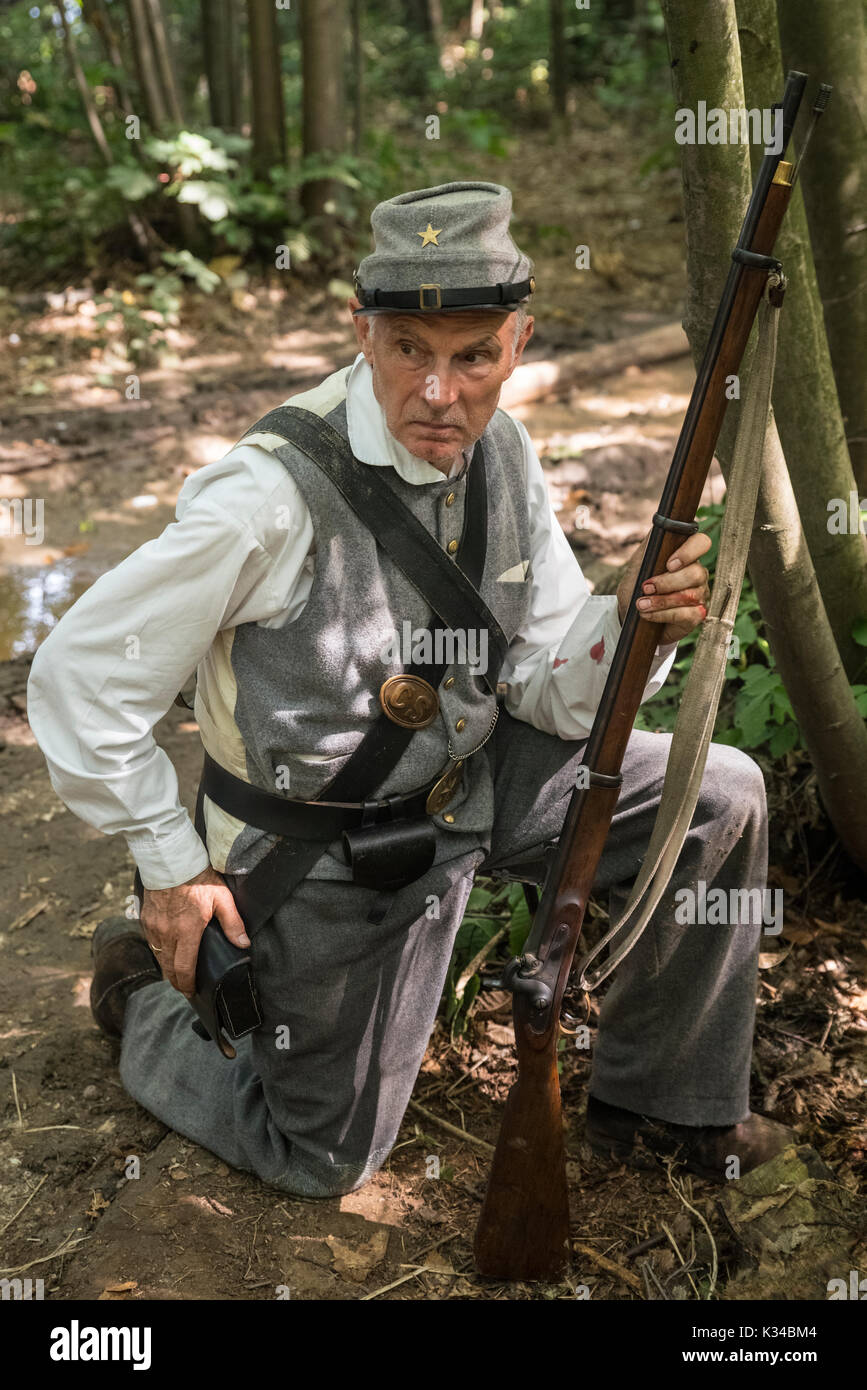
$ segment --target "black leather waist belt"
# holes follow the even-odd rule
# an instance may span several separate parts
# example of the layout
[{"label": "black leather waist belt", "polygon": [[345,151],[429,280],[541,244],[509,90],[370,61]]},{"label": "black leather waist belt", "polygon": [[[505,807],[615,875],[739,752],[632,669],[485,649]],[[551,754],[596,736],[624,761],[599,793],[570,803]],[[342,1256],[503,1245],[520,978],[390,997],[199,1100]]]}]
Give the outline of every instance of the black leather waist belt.
[{"label": "black leather waist belt", "polygon": [[200,789],[223,810],[248,824],[268,832],[297,839],[328,843],[347,830],[390,823],[395,820],[425,815],[430,792],[441,778],[440,774],[423,788],[405,795],[358,803],[317,801],[307,802],[292,800],[256,787],[232,774],[212,759],[206,751]]}]

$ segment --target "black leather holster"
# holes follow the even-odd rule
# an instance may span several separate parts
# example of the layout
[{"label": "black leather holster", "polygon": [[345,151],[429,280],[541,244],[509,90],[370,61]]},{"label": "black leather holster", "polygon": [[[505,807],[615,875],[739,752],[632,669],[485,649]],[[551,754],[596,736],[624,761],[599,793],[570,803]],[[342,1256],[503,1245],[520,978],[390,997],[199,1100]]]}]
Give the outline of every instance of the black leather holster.
[{"label": "black leather holster", "polygon": [[190,1001],[199,1018],[192,1023],[193,1031],[206,1040],[213,1039],[225,1057],[232,1059],[237,1055],[226,1036],[236,1040],[255,1030],[263,1022],[255,989],[250,954],[227,940],[216,918],[207,925],[200,942],[196,968],[196,992]]},{"label": "black leather holster", "polygon": [[[226,938],[215,916],[206,927],[199,945],[196,968],[196,993],[189,1001],[197,1016],[190,1026],[204,1040],[213,1040],[226,1058],[233,1059],[237,1053],[227,1038],[236,1040],[260,1027],[262,1018],[253,979],[251,959],[248,951],[234,946]],[[135,870],[134,893],[139,904],[143,902],[143,888],[140,872]]]}]

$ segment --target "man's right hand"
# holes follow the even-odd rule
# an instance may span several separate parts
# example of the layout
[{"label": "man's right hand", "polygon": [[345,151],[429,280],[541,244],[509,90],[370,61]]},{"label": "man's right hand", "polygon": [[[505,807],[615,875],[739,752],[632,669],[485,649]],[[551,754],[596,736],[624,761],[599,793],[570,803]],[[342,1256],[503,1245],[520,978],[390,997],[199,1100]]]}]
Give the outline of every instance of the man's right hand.
[{"label": "man's right hand", "polygon": [[215,915],[227,939],[235,946],[245,948],[251,944],[229,888],[222,876],[209,866],[194,878],[178,886],[160,890],[143,890],[143,902],[140,919],[149,943],[155,951],[164,976],[177,990],[189,998],[195,993],[195,974],[199,943],[206,926]]}]

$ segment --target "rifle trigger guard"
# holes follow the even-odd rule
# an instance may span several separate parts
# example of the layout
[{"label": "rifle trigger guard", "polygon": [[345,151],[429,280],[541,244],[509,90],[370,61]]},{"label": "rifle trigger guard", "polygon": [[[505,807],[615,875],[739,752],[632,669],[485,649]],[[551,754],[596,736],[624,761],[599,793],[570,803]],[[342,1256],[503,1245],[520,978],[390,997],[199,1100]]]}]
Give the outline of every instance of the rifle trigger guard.
[{"label": "rifle trigger guard", "polygon": [[503,970],[502,987],[514,993],[527,995],[535,1010],[541,1012],[549,1007],[553,999],[553,995],[549,986],[529,973],[524,975],[523,971],[535,971],[541,963],[533,956],[522,956],[511,959]]}]

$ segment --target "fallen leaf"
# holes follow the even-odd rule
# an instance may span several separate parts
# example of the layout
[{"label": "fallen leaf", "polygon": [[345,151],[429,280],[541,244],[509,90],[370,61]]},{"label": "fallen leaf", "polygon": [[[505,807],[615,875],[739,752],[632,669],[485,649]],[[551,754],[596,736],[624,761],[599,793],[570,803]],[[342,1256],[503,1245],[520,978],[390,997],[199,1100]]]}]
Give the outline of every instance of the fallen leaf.
[{"label": "fallen leaf", "polygon": [[455,1272],[451,1264],[445,1255],[438,1251],[432,1251],[429,1255],[425,1257],[425,1265],[427,1270],[445,1274],[454,1274]]},{"label": "fallen leaf", "polygon": [[227,1207],[213,1198],[191,1194],[187,1194],[180,1199],[182,1203],[192,1205],[209,1214],[218,1214],[225,1217],[233,1217],[233,1212]]},{"label": "fallen leaf", "polygon": [[822,1052],[817,1049],[810,1049],[804,1058],[792,1069],[783,1073],[783,1078],[788,1081],[811,1076],[832,1073],[832,1060],[829,1053]]},{"label": "fallen leaf", "polygon": [[326,1236],[326,1242],[332,1252],[333,1267],[337,1274],[358,1283],[363,1283],[375,1267],[384,1259],[388,1242],[388,1232],[383,1230],[374,1232],[368,1240],[354,1247],[332,1235]]},{"label": "fallen leaf", "polygon": [[368,1191],[362,1190],[343,1195],[340,1201],[340,1210],[358,1215],[375,1224],[398,1226],[403,1224],[403,1213],[401,1208],[391,1196],[381,1191]]},{"label": "fallen leaf", "polygon": [[98,1301],[123,1301],[125,1297],[138,1287],[137,1281],[132,1280],[124,1282],[106,1285],[98,1297]]},{"label": "fallen leaf", "polygon": [[102,1195],[100,1192],[94,1191],[89,1209],[86,1213],[87,1217],[94,1220],[98,1218],[101,1212],[108,1209],[110,1204]]},{"label": "fallen leaf", "polygon": [[833,935],[840,934],[842,929],[836,924],[825,921],[817,917],[813,917],[813,920],[819,928],[825,932]]},{"label": "fallen leaf", "polygon": [[780,964],[785,960],[792,950],[791,945],[780,951],[768,952],[760,953],[758,959],[758,966],[760,970],[765,970],[773,968]]},{"label": "fallen leaf", "polygon": [[818,929],[812,929],[800,926],[786,924],[783,929],[782,935],[786,940],[799,945],[810,944],[818,934]]}]

